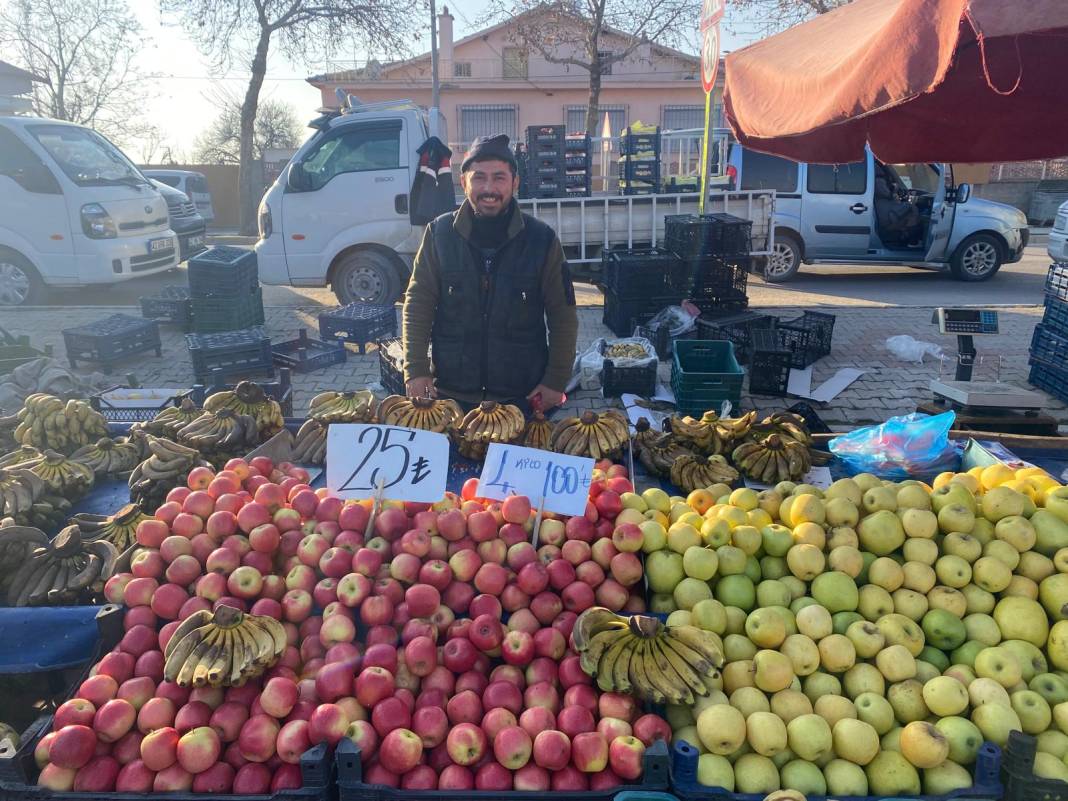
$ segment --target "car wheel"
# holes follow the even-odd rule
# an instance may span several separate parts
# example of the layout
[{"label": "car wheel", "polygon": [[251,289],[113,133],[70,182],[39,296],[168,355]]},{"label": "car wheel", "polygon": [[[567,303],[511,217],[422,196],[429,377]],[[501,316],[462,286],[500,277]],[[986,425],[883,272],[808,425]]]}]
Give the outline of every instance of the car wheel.
[{"label": "car wheel", "polygon": [[788,281],[796,275],[801,265],[801,247],[793,236],[783,233],[776,233],[775,242],[764,269],[764,279],[770,283],[780,283]]},{"label": "car wheel", "polygon": [[401,291],[400,278],[394,261],[380,251],[365,249],[352,252],[343,257],[335,270],[332,282],[332,288],[342,304],[361,303],[384,305],[395,303]]},{"label": "car wheel", "polygon": [[45,288],[35,268],[21,255],[10,251],[0,250],[0,307],[5,306],[11,307],[35,305],[42,299],[45,293]]},{"label": "car wheel", "polygon": [[1002,244],[994,236],[987,234],[974,234],[963,241],[952,256],[950,266],[954,278],[968,282],[976,282],[988,280],[998,272],[1004,259]]}]

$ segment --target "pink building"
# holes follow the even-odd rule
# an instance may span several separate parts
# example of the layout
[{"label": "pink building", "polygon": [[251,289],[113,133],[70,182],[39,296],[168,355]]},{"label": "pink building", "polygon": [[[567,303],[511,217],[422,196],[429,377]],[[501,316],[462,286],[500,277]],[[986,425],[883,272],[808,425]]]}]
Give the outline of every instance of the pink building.
[{"label": "pink building", "polygon": [[[516,46],[506,22],[453,42],[453,18],[446,7],[438,17],[440,98],[451,142],[465,145],[478,135],[505,133],[514,139],[524,137],[527,125],[566,124],[569,133],[581,133],[585,128],[589,73],[580,67],[551,63],[538,54]],[[603,77],[599,105],[601,120],[607,111],[614,136],[624,127],[637,121],[672,130],[704,127],[704,95],[700,84],[700,57],[653,44],[643,44],[626,60],[614,63]],[[405,98],[428,107],[431,103],[431,61],[429,52],[404,62],[357,64],[348,69],[310,77],[307,81],[321,90],[324,107],[337,107],[336,90],[341,89],[367,103]],[[715,92],[714,125],[721,126],[722,70]],[[603,37],[605,49],[625,46],[625,35],[616,32]]]}]

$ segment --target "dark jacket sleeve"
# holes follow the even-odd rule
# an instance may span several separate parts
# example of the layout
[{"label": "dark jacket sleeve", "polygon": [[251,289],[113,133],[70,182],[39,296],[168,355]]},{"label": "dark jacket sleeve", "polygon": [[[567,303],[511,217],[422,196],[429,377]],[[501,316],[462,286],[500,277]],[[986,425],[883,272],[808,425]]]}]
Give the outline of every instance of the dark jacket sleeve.
[{"label": "dark jacket sleeve", "polygon": [[576,348],[578,325],[574,287],[561,243],[557,237],[554,242],[542,276],[542,288],[548,329],[549,357],[548,365],[541,383],[552,389],[562,392],[571,377]]},{"label": "dark jacket sleeve", "polygon": [[438,301],[438,285],[437,264],[430,224],[424,231],[423,239],[417,252],[405,297],[402,314],[402,341],[404,353],[404,381],[432,376],[429,354],[432,328]]}]

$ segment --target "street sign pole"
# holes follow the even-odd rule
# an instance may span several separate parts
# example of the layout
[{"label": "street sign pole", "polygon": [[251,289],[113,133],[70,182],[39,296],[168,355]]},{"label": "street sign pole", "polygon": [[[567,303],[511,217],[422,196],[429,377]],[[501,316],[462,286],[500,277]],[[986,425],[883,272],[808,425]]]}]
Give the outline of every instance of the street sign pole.
[{"label": "street sign pole", "polygon": [[701,73],[702,85],[705,92],[705,121],[702,148],[701,181],[699,203],[699,213],[704,213],[708,196],[711,160],[713,95],[718,68],[720,48],[719,23],[725,12],[726,0],[703,0],[700,23],[701,39]]},{"label": "street sign pole", "polygon": [[702,151],[701,177],[700,186],[699,213],[704,214],[709,189],[708,185],[711,159],[710,144],[711,138],[711,124],[712,92],[705,92],[705,124],[703,136]]}]

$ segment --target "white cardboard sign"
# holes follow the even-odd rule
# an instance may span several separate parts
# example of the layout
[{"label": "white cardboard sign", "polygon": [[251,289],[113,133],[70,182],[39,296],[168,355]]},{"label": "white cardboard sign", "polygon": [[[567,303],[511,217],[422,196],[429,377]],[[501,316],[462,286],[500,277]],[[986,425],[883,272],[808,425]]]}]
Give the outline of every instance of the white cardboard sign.
[{"label": "white cardboard sign", "polygon": [[384,498],[423,503],[433,503],[444,498],[449,460],[449,442],[445,435],[426,431],[387,425],[334,423],[329,426],[327,437],[327,487],[344,499],[359,499],[375,497],[380,482]]},{"label": "white cardboard sign", "polygon": [[512,494],[526,495],[536,509],[544,499],[544,509],[559,514],[574,516],[585,512],[594,464],[593,458],[564,455],[520,446],[491,443],[489,447],[479,482],[478,496],[487,498],[501,500]]}]

